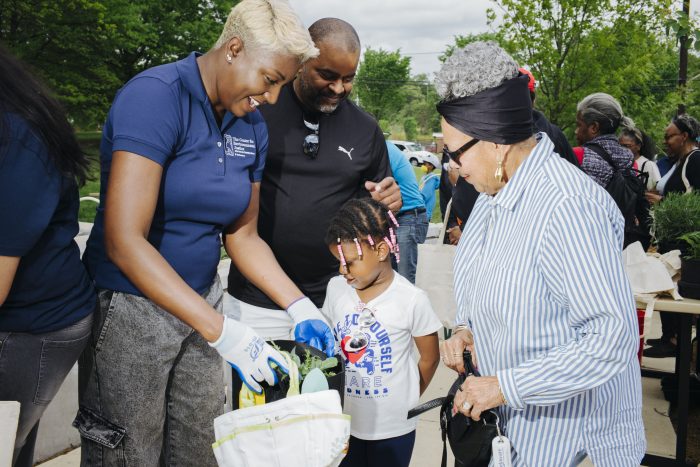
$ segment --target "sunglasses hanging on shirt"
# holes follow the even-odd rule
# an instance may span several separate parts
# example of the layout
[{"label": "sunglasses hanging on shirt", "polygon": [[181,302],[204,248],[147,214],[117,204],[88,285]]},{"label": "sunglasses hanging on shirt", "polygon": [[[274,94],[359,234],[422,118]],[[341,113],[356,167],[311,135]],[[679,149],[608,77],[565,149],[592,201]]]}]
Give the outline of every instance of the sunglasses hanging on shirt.
[{"label": "sunglasses hanging on shirt", "polygon": [[360,303],[357,308],[361,310],[358,319],[358,324],[359,328],[355,328],[350,335],[350,339],[345,344],[343,349],[347,352],[357,352],[365,348],[369,345],[369,335],[366,331],[376,322],[376,319],[373,311],[364,304]]},{"label": "sunglasses hanging on shirt", "polygon": [[317,157],[320,143],[319,138],[319,123],[315,122],[308,118],[304,116],[303,121],[306,128],[312,132],[306,135],[303,141],[302,146],[303,151],[306,156],[313,160]]}]

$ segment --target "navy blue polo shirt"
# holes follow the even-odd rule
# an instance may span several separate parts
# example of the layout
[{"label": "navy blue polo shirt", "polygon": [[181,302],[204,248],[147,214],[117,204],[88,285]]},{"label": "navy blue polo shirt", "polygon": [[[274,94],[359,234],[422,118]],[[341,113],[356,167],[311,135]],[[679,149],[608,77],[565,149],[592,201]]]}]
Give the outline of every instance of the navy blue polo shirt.
[{"label": "navy blue polo shirt", "polygon": [[[208,289],[215,276],[220,258],[221,231],[238,219],[248,206],[251,193],[251,183],[261,181],[268,141],[267,128],[258,110],[240,118],[226,111],[220,127],[217,123],[202,81],[196,60],[199,54],[193,53],[183,60],[149,69],[130,80],[117,94],[107,117],[101,143],[101,200],[105,199],[113,151],[127,151],[144,157],[164,166],[159,196],[148,240],[185,281],[188,285],[201,294]],[[143,295],[107,257],[104,245],[104,211],[102,203],[97,211],[94,227],[87,245],[85,261],[97,287],[139,295]]]},{"label": "navy blue polo shirt", "polygon": [[96,304],[95,291],[80,260],[79,248],[73,240],[79,231],[78,220],[79,198],[76,180],[61,174],[51,160],[43,139],[24,119],[15,114],[0,114],[0,135],[0,242],[0,256],[21,257],[8,297],[0,307],[0,331],[11,332],[43,333],[62,329],[80,320],[92,312]]}]

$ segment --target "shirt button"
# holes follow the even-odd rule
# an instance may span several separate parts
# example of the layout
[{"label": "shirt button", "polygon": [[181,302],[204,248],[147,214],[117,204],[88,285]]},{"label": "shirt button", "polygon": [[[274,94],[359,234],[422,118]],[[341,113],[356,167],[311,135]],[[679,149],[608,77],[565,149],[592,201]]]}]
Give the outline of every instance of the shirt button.
[{"label": "shirt button", "polygon": [[220,147],[222,146],[222,143],[221,142],[217,142],[217,146]]},{"label": "shirt button", "polygon": [[223,158],[218,158],[218,162],[221,163],[223,163]]}]

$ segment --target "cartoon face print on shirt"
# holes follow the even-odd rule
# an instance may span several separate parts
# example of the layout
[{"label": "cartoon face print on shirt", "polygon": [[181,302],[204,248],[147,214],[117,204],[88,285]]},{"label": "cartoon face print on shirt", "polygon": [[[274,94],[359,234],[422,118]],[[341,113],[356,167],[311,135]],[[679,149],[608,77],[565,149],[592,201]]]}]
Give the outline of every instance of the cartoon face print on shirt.
[{"label": "cartoon face print on shirt", "polygon": [[334,330],[337,339],[341,344],[342,353],[345,359],[346,369],[346,395],[354,397],[376,397],[389,394],[390,390],[383,382],[383,376],[390,375],[393,371],[393,358],[390,336],[381,321],[381,310],[376,310],[376,319],[372,325],[362,330],[369,338],[369,344],[358,352],[349,352],[344,349],[343,343],[350,339],[353,332],[359,328],[360,311],[354,310],[345,315],[343,320],[336,323]]}]

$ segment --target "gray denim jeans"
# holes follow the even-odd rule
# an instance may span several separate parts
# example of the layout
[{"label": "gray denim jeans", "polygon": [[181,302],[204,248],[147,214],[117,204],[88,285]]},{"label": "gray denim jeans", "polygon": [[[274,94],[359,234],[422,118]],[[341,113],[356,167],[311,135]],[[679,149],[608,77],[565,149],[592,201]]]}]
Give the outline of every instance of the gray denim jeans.
[{"label": "gray denim jeans", "polygon": [[[174,466],[217,466],[211,445],[214,441],[213,419],[224,412],[225,392],[222,376],[222,360],[218,353],[193,329],[146,298],[102,289],[98,294],[100,309],[96,315],[92,341],[80,358],[80,408],[73,425],[80,430],[82,441],[81,466],[118,466],[149,467],[161,465]],[[222,287],[217,276],[210,289],[202,297],[218,311],[222,312]]]},{"label": "gray denim jeans", "polygon": [[13,455],[13,466],[18,467],[29,467],[33,465],[34,448],[40,419],[48,405],[56,394],[88,342],[92,328],[93,315],[91,314],[79,321],[60,330],[39,334],[0,332],[0,400],[18,401],[21,405],[20,414]]}]

